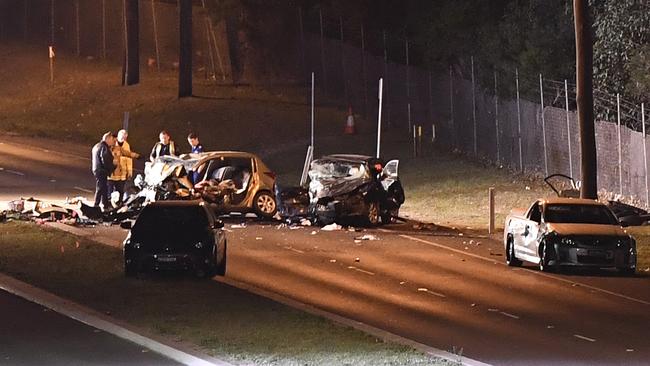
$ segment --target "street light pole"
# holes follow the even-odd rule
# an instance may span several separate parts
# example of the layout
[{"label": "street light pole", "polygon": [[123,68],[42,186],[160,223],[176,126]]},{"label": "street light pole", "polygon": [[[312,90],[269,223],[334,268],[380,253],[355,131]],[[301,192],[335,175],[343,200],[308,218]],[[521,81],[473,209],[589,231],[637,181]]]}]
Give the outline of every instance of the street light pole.
[{"label": "street light pole", "polygon": [[577,103],[581,142],[581,175],[582,179],[581,198],[597,199],[597,166],[596,161],[597,157],[596,148],[593,103],[593,45],[591,20],[590,20],[588,0],[574,0],[575,33],[576,41]]}]

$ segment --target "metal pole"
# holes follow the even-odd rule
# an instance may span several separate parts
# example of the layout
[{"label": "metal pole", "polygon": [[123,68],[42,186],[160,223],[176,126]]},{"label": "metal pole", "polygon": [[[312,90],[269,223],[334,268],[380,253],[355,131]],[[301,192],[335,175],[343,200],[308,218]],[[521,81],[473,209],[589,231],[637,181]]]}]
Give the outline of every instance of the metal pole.
[{"label": "metal pole", "polygon": [[522,172],[524,171],[523,162],[522,141],[521,130],[521,116],[520,99],[519,78],[518,69],[516,69],[516,87],[517,109],[517,116],[518,128],[517,132],[518,136],[519,158],[520,171]]},{"label": "metal pole", "polygon": [[379,83],[379,91],[378,96],[379,100],[378,113],[377,139],[377,146],[376,157],[379,158],[380,156],[381,137],[382,117],[382,110],[383,88],[383,78],[380,78]]},{"label": "metal pole", "polygon": [[311,74],[311,140],[312,152],[314,148],[314,137],[315,115],[315,75],[313,71]]},{"label": "metal pole", "polygon": [[473,55],[471,58],[471,70],[472,92],[472,104],[473,126],[473,131],[474,155],[476,156],[478,155],[477,142],[477,130],[476,109],[475,86],[474,60]]},{"label": "metal pole", "polygon": [[320,30],[321,50],[321,61],[322,69],[323,85],[323,89],[327,92],[327,76],[325,61],[325,52],[324,47],[325,49],[324,40],[324,35],[323,22],[322,9],[319,9]]},{"label": "metal pole", "polygon": [[409,46],[409,42],[407,38],[405,41],[406,64],[406,85],[407,105],[407,109],[408,127],[410,132],[412,127],[411,110],[410,87],[410,73]]},{"label": "metal pole", "polygon": [[548,169],[547,145],[546,139],[545,126],[544,106],[543,85],[543,81],[542,74],[539,74],[540,91],[541,111],[542,128],[543,136],[544,161],[545,172],[545,176],[549,176]]},{"label": "metal pole", "polygon": [[301,56],[303,72],[306,74],[307,67],[306,64],[305,43],[304,30],[302,7],[298,7],[299,30],[300,31],[301,51]]},{"label": "metal pole", "polygon": [[54,47],[55,35],[55,0],[51,0],[50,5],[50,45]]},{"label": "metal pole", "polygon": [[[383,40],[384,54],[384,77],[383,77],[387,82],[389,81],[388,74],[388,54],[386,38],[386,30],[382,31]],[[390,119],[390,107],[388,93],[386,97],[387,101],[386,105],[387,115],[387,123],[390,127],[391,124]]]},{"label": "metal pole", "polygon": [[208,19],[210,31],[211,37],[212,35],[213,46],[216,54],[222,77],[222,81],[225,82],[226,80],[226,75],[219,47],[217,41],[211,16],[210,18],[209,16]]},{"label": "metal pole", "polygon": [[76,46],[76,54],[79,58],[80,54],[80,19],[79,15],[80,7],[79,0],[75,0],[74,4],[75,10],[75,24]]},{"label": "metal pole", "polygon": [[568,103],[569,102],[568,93],[568,82],[565,78],[564,84],[565,82],[565,102],[566,118],[567,132],[568,146],[569,168],[570,177],[574,177],[572,161],[572,149],[571,140],[570,119],[570,115]]},{"label": "metal pole", "polygon": [[645,104],[641,102],[641,123],[643,126],[643,167],[645,170],[645,197],[646,207],[650,207],[650,192],[648,189],[648,150],[646,142],[648,138],[645,133]]},{"label": "metal pole", "polygon": [[106,35],[106,0],[102,0],[102,35],[101,33],[102,41],[101,39],[102,45],[102,52],[101,50],[102,59],[106,59],[107,55],[106,44],[107,46]]},{"label": "metal pole", "polygon": [[495,105],[495,119],[496,137],[497,159],[497,164],[500,164],[501,161],[500,156],[500,143],[499,128],[500,128],[499,124],[499,120],[498,97],[498,87],[497,72],[495,68],[494,73],[494,83]]},{"label": "metal pole", "polygon": [[[157,19],[155,5],[155,0],[151,0],[152,16],[152,20],[154,35],[154,41],[156,57],[156,61],[157,71],[160,71],[160,53],[158,36]],[[205,8],[205,4],[204,0],[202,2],[203,8]],[[210,54],[210,57],[212,57],[212,54]]]},{"label": "metal pole", "polygon": [[428,108],[429,112],[429,118],[430,118],[429,122],[433,123],[433,104],[432,85],[432,76],[431,71],[428,71],[428,76],[429,86],[428,90],[429,98],[429,104]]},{"label": "metal pole", "polygon": [[362,69],[363,86],[364,102],[364,110],[366,118],[368,118],[368,111],[369,105],[368,107],[367,78],[366,63],[365,40],[364,26],[362,22],[361,27],[361,35]]},{"label": "metal pole", "polygon": [[454,94],[453,73],[453,69],[451,65],[449,68],[450,90],[450,115],[451,127],[453,134],[454,141],[453,142],[456,147],[458,147],[457,135],[456,126],[455,128],[454,106]]},{"label": "metal pole", "polygon": [[620,94],[617,93],[617,127],[618,149],[618,162],[619,184],[619,193],[622,197],[623,193],[623,188],[622,183],[623,179],[622,168],[622,154],[621,131],[621,123],[620,100]]}]

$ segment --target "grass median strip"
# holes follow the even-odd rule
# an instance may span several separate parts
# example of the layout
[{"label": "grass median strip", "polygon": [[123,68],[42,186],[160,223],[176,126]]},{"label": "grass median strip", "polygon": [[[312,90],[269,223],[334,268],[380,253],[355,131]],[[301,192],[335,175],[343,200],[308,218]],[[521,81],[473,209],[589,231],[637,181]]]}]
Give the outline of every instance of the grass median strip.
[{"label": "grass median strip", "polygon": [[181,276],[154,276],[144,279],[125,279],[122,273],[121,250],[87,241],[65,233],[30,224],[13,222],[0,225],[0,271],[14,277],[152,332],[196,345],[204,352],[236,364],[277,365],[436,365],[450,364],[446,361],[432,358],[408,347],[383,342],[361,332],[294,309],[215,281],[201,281]]}]

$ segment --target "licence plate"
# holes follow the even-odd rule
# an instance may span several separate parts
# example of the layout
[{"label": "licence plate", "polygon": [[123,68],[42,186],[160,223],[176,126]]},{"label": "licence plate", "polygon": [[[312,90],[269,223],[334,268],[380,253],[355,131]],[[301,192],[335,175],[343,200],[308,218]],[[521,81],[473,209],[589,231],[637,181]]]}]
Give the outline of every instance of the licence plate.
[{"label": "licence plate", "polygon": [[164,262],[168,263],[172,262],[176,262],[177,258],[175,257],[159,257],[157,258],[158,262]]}]

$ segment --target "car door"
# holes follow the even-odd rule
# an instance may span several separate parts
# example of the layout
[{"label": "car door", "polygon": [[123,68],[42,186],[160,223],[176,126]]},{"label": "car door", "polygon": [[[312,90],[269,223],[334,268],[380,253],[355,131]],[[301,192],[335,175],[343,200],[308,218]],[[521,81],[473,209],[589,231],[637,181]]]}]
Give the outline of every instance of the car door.
[{"label": "car door", "polygon": [[527,214],[527,220],[525,221],[522,250],[524,255],[533,258],[533,259],[537,257],[537,245],[542,217],[542,205],[540,202],[536,202],[531,208]]}]

